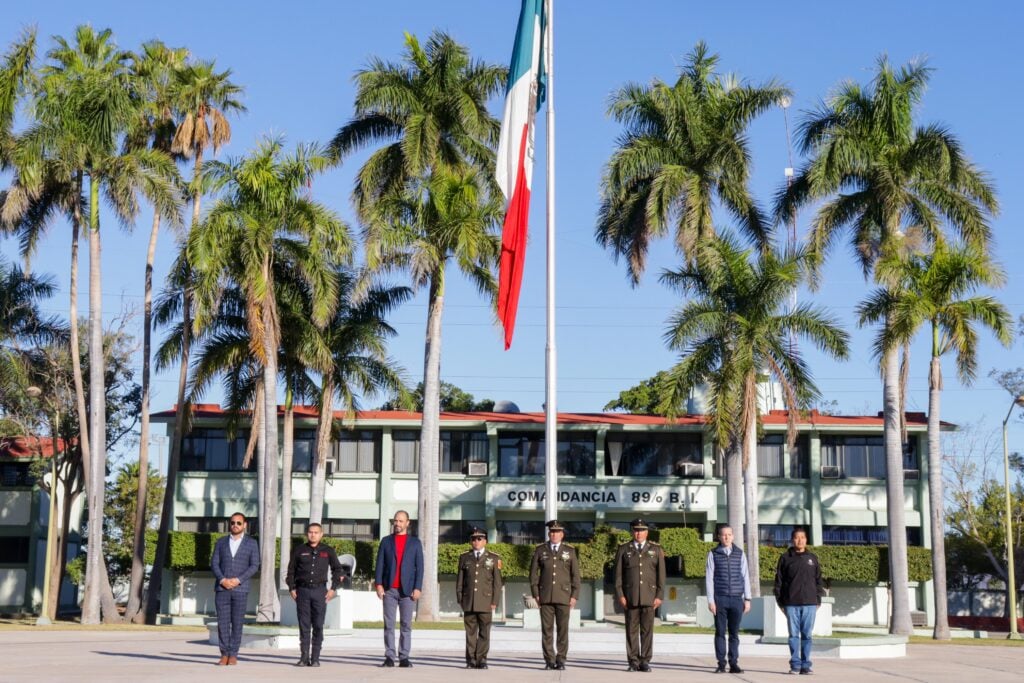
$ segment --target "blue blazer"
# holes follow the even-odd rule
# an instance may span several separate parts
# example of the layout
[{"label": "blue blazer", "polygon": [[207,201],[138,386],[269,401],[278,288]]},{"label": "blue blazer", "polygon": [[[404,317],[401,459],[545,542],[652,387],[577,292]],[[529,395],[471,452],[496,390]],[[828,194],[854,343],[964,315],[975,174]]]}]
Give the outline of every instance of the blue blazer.
[{"label": "blue blazer", "polygon": [[241,583],[233,591],[247,594],[250,590],[250,579],[259,571],[260,561],[260,550],[257,541],[248,535],[242,537],[242,542],[233,558],[229,546],[229,536],[225,536],[217,540],[211,561],[211,569],[216,579],[215,591],[219,592],[227,590],[219,584],[223,578],[237,578]]},{"label": "blue blazer", "polygon": [[[414,590],[422,590],[422,585],[424,569],[424,562],[422,546],[418,538],[408,534],[400,570],[400,593],[404,596],[410,596]],[[387,590],[391,588],[395,578],[396,560],[396,548],[393,534],[383,538],[379,546],[376,561],[376,585],[381,585]]]}]

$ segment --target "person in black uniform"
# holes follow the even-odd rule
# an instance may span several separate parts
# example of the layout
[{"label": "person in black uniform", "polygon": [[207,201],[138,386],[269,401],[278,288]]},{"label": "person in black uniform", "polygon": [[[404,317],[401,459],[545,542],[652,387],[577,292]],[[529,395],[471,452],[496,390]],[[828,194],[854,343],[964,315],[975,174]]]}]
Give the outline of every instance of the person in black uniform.
[{"label": "person in black uniform", "polygon": [[[321,542],[323,534],[322,525],[310,522],[306,530],[307,542],[295,548],[292,552],[286,576],[286,582],[296,606],[300,633],[300,659],[295,666],[307,666],[320,667],[319,658],[323,640],[323,630],[327,603],[334,597],[342,582],[342,566],[333,548]],[[326,588],[330,568],[331,589]],[[312,630],[312,645],[309,637]]]}]

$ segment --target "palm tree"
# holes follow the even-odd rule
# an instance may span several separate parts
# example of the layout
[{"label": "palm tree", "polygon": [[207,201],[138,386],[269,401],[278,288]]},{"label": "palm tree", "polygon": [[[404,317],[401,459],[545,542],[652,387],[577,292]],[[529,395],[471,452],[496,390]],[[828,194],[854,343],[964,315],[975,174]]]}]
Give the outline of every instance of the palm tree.
[{"label": "palm tree", "polygon": [[669,371],[659,388],[662,409],[671,415],[678,410],[692,388],[710,382],[710,422],[719,444],[726,445],[733,458],[729,479],[730,526],[740,518],[732,503],[739,500],[736,454],[741,449],[746,517],[744,540],[754,597],[759,595],[759,541],[757,511],[757,435],[760,416],[758,387],[765,378],[779,382],[788,412],[788,435],[791,448],[795,443],[798,415],[819,396],[805,361],[790,340],[803,337],[834,359],[847,357],[848,336],[823,309],[805,304],[789,310],[790,295],[806,274],[811,257],[803,250],[779,255],[770,250],[762,252],[756,261],[729,236],[703,241],[696,246],[695,262],[676,271],[665,271],[661,280],[692,299],[673,316],[665,336],[670,349],[681,352],[681,361]]},{"label": "palm tree", "polygon": [[881,260],[876,267],[876,273],[889,286],[877,289],[858,309],[861,324],[875,323],[888,319],[889,324],[879,335],[875,349],[880,353],[890,346],[908,343],[926,323],[931,327],[931,358],[929,370],[928,463],[935,615],[934,638],[948,640],[950,636],[946,592],[945,521],[940,405],[942,382],[941,357],[955,351],[959,378],[964,385],[972,385],[977,370],[975,322],[988,327],[999,341],[1009,347],[1012,342],[1012,317],[1003,305],[990,296],[970,296],[981,286],[1001,286],[1006,280],[1000,268],[991,262],[987,254],[969,245],[950,245],[940,239],[929,254],[913,254],[903,259]]},{"label": "palm tree", "polygon": [[330,321],[324,326],[307,326],[305,339],[300,345],[307,366],[317,372],[321,380],[317,401],[319,410],[316,456],[311,477],[310,522],[322,522],[326,479],[326,466],[332,429],[335,396],[340,396],[343,408],[348,414],[359,409],[357,395],[370,396],[383,392],[403,394],[407,391],[403,379],[403,372],[394,360],[387,356],[386,341],[397,333],[386,320],[388,314],[411,297],[412,290],[405,287],[380,285],[368,287],[365,293],[360,293],[359,275],[347,269],[338,273],[339,291],[338,306]]},{"label": "palm tree", "polygon": [[353,197],[366,233],[366,260],[370,269],[409,269],[415,287],[430,285],[424,360],[424,404],[420,446],[418,532],[425,554],[424,592],[418,606],[418,619],[436,621],[439,603],[436,570],[439,498],[438,490],[440,347],[446,264],[450,258],[482,291],[492,296],[494,285],[491,269],[500,247],[491,229],[497,226],[499,210],[492,199],[501,194],[494,181],[494,151],[501,124],[487,111],[486,101],[506,83],[507,69],[471,60],[467,49],[442,32],[433,32],[425,46],[407,33],[404,61],[396,64],[376,59],[356,75],[355,117],[338,131],[330,146],[337,158],[376,142],[382,144],[360,168]]},{"label": "palm tree", "polygon": [[35,76],[34,65],[36,46],[36,33],[34,29],[26,29],[19,40],[13,43],[4,55],[0,69],[0,169],[7,169],[13,149],[14,138],[12,128],[18,106],[27,93]]},{"label": "palm tree", "polygon": [[[91,519],[101,519],[106,461],[103,330],[101,312],[100,230],[99,209],[101,195],[126,227],[131,225],[139,208],[139,193],[146,195],[157,211],[171,216],[176,210],[176,194],[173,186],[174,164],[166,155],[152,150],[117,151],[122,138],[129,127],[134,105],[134,86],[125,69],[127,54],[117,49],[110,30],[96,31],[86,24],[77,28],[72,43],[58,36],[31,99],[35,122],[19,139],[14,153],[26,201],[20,214],[31,217],[48,216],[54,206],[70,207],[73,214],[73,258],[77,264],[77,228],[83,224],[81,189],[89,178],[88,229],[90,256],[90,377],[88,497]],[[100,592],[106,593],[106,571],[98,551],[88,557],[86,595],[82,620],[93,624],[100,619]],[[90,548],[102,548],[102,525],[96,524],[89,528]],[[44,190],[54,189],[61,201],[53,203]],[[105,609],[111,619],[120,620],[116,611]],[[32,227],[40,227],[46,220],[34,220]],[[78,339],[72,314],[72,337]],[[53,181],[49,186],[39,181]]]},{"label": "palm tree", "polygon": [[347,228],[333,212],[306,196],[306,187],[329,163],[328,157],[316,146],[299,146],[293,154],[283,155],[281,140],[264,140],[250,156],[227,163],[211,162],[208,171],[212,186],[222,194],[205,219],[190,235],[187,251],[188,264],[194,269],[196,306],[195,329],[201,329],[217,309],[217,301],[225,278],[236,284],[244,295],[252,351],[262,365],[264,406],[259,445],[263,485],[261,490],[260,535],[263,572],[258,617],[261,621],[276,621],[277,593],[273,576],[276,555],[277,489],[277,401],[278,357],[281,335],[281,314],[275,295],[275,265],[284,264],[302,280],[312,293],[311,319],[319,325],[327,322],[336,304],[338,289],[333,266],[350,256],[351,249]]},{"label": "palm tree", "polygon": [[[192,204],[191,231],[199,224],[203,186],[203,158],[208,147],[216,154],[220,147],[230,141],[231,127],[226,115],[246,111],[239,99],[243,89],[230,81],[231,70],[217,72],[212,61],[201,61],[175,70],[170,88],[173,107],[180,119],[171,142],[171,152],[186,158],[194,158],[193,175],[190,185]],[[169,449],[167,481],[173,482],[177,476],[182,440],[187,429],[187,409],[185,398],[187,389],[192,327],[191,275],[187,258],[180,261],[177,281],[182,290],[180,311],[183,318],[175,420]],[[146,623],[154,623],[159,610],[164,564],[167,556],[174,490],[171,485],[165,491],[153,569],[151,575],[146,610]]]},{"label": "palm tree", "polygon": [[[866,277],[881,255],[899,252],[906,228],[917,226],[925,237],[935,242],[945,226],[953,229],[964,241],[984,248],[989,237],[988,217],[998,211],[995,195],[988,178],[966,158],[960,143],[948,129],[936,124],[915,127],[914,114],[931,74],[925,62],[914,62],[896,70],[883,56],[869,88],[850,82],[840,85],[835,94],[804,118],[798,133],[800,149],[810,157],[789,187],[778,192],[775,214],[782,220],[789,220],[800,205],[823,201],[811,221],[810,250],[822,258],[841,230],[847,229]],[[890,550],[890,578],[893,588],[891,632],[908,635],[912,630],[910,613],[900,420],[898,348],[885,349],[882,358],[884,428],[887,470],[887,510]]]},{"label": "palm tree", "polygon": [[[139,99],[137,103],[137,120],[126,142],[133,147],[149,146],[171,156],[171,143],[175,129],[173,93],[171,88],[175,72],[183,68],[189,52],[183,48],[169,48],[160,41],[150,41],[143,44],[141,54],[132,55],[130,71]],[[155,254],[162,216],[159,211],[154,211],[146,259],[144,279],[143,333],[139,451],[138,471],[148,471],[148,451],[150,424],[149,409],[151,386],[152,308],[152,279]],[[144,508],[140,505],[136,511],[134,531],[134,543],[128,601],[125,615],[126,619],[138,623],[144,622],[143,594],[146,518]],[[148,477],[138,477],[138,500],[147,500]]]},{"label": "palm tree", "polygon": [[757,86],[715,72],[720,57],[709,53],[706,43],[698,42],[682,67],[677,81],[670,85],[654,78],[649,86],[629,82],[612,95],[609,114],[625,128],[605,169],[596,237],[599,244],[626,259],[629,278],[635,286],[644,272],[650,242],[674,230],[675,246],[689,261],[699,241],[714,236],[713,214],[714,200],[734,217],[749,238],[763,247],[766,242],[768,225],[749,192],[750,158],[746,130],[753,119],[791,95],[790,90],[773,79]]}]

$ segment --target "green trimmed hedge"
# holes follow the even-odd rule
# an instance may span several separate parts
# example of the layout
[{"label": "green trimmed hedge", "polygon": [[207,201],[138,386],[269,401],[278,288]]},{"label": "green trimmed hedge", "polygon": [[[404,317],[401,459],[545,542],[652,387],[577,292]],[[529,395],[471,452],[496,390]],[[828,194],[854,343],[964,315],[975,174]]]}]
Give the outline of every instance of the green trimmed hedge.
[{"label": "green trimmed hedge", "polygon": [[[824,578],[834,582],[871,584],[888,582],[888,548],[884,546],[819,546],[812,549],[820,559]],[[662,544],[668,557],[681,557],[684,579],[704,579],[707,552],[716,544],[702,541],[694,529],[665,529],[652,532],[652,538]],[[171,531],[170,548],[167,567],[179,572],[208,571],[214,545],[223,534]],[[613,563],[617,546],[629,538],[628,533],[603,527],[596,530],[594,537],[588,542],[573,544],[579,555],[581,575],[584,580],[598,580],[604,577],[606,569]],[[487,548],[502,557],[502,574],[507,578],[527,578],[534,546],[492,543]],[[351,554],[357,558],[357,577],[371,577],[379,542],[328,539],[323,540],[340,554]],[[908,550],[909,579],[921,583],[932,578],[930,549],[911,546]],[[458,557],[471,548],[468,544],[445,544],[438,547],[438,574],[453,575],[457,572]],[[763,582],[772,582],[778,558],[786,549],[762,545],[760,549],[760,577]],[[156,532],[148,532],[146,562],[152,564],[156,541]],[[293,547],[304,542],[304,537],[293,537]]]}]

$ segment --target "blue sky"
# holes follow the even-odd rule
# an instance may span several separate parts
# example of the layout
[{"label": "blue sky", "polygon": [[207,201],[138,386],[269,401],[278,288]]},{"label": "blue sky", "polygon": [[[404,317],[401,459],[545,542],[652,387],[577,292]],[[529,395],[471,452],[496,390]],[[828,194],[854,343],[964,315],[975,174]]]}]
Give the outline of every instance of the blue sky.
[{"label": "blue sky", "polygon": [[[559,409],[597,411],[621,390],[674,363],[662,340],[665,321],[679,300],[656,282],[659,271],[679,261],[668,241],[654,244],[647,274],[638,288],[629,286],[623,269],[593,239],[601,171],[620,128],[605,115],[609,94],[627,81],[670,80],[694,44],[703,38],[721,57],[721,68],[757,82],[776,76],[795,90],[790,123],[844,78],[867,82],[878,54],[887,53],[895,64],[925,55],[935,71],[917,120],[947,124],[960,138],[972,159],[994,177],[1003,210],[994,223],[997,257],[1008,270],[1009,282],[999,295],[1016,319],[1024,312],[1024,235],[1024,201],[1018,191],[1024,147],[1018,121],[1024,100],[1020,87],[1019,29],[1023,10],[1010,3],[758,3],[624,2],[561,0],[556,5],[554,95],[557,113]],[[233,119],[233,139],[222,155],[243,155],[263,135],[285,135],[289,143],[327,140],[352,115],[353,75],[373,55],[398,59],[405,31],[425,38],[434,27],[448,31],[478,58],[503,64],[509,59],[519,2],[466,1],[345,3],[204,3],[200,9],[131,2],[50,2],[6,5],[0,39],[5,47],[26,25],[37,25],[45,49],[52,34],[70,35],[79,22],[112,28],[120,46],[129,50],[154,37],[233,70],[249,112]],[[484,301],[455,276],[451,280],[444,321],[442,377],[480,397],[514,400],[523,410],[540,410],[544,385],[544,180],[542,159],[538,159],[529,249],[516,336],[511,351],[502,351],[501,335]],[[873,413],[881,409],[877,364],[871,358],[871,330],[856,330],[852,310],[868,289],[846,246],[837,248],[826,265],[824,285],[812,298],[842,320],[854,336],[850,361],[838,364],[807,353],[823,393],[848,413]],[[989,369],[1023,366],[1020,340],[1008,350],[983,336],[980,352],[980,377],[973,388],[961,387],[948,360],[942,416],[960,424],[987,418],[991,427],[1003,419],[1010,398],[986,376]],[[149,219],[144,213],[134,234],[121,231],[111,217],[104,222],[104,310],[109,318],[126,306],[141,310],[142,278]],[[753,192],[766,203],[782,181],[787,158],[782,110],[758,118],[749,133],[754,156]],[[422,294],[393,315],[400,336],[390,347],[413,383],[421,377],[425,304]],[[54,274],[62,291],[46,306],[58,314],[66,311],[68,229],[55,224],[34,263],[34,270]],[[355,157],[314,184],[314,193],[355,224],[349,200],[354,173],[363,157]],[[915,346],[908,409],[925,411],[928,346],[923,338]],[[166,409],[174,402],[174,372],[156,377],[153,408]],[[161,283],[175,249],[170,233],[161,236],[156,268]],[[1024,427],[1016,426],[1010,448],[1024,449]],[[0,241],[3,254],[13,258],[16,244]],[[85,311],[85,262],[79,307]],[[545,132],[541,123],[537,143],[543,149]],[[805,232],[809,215],[803,214],[799,229]]]}]

